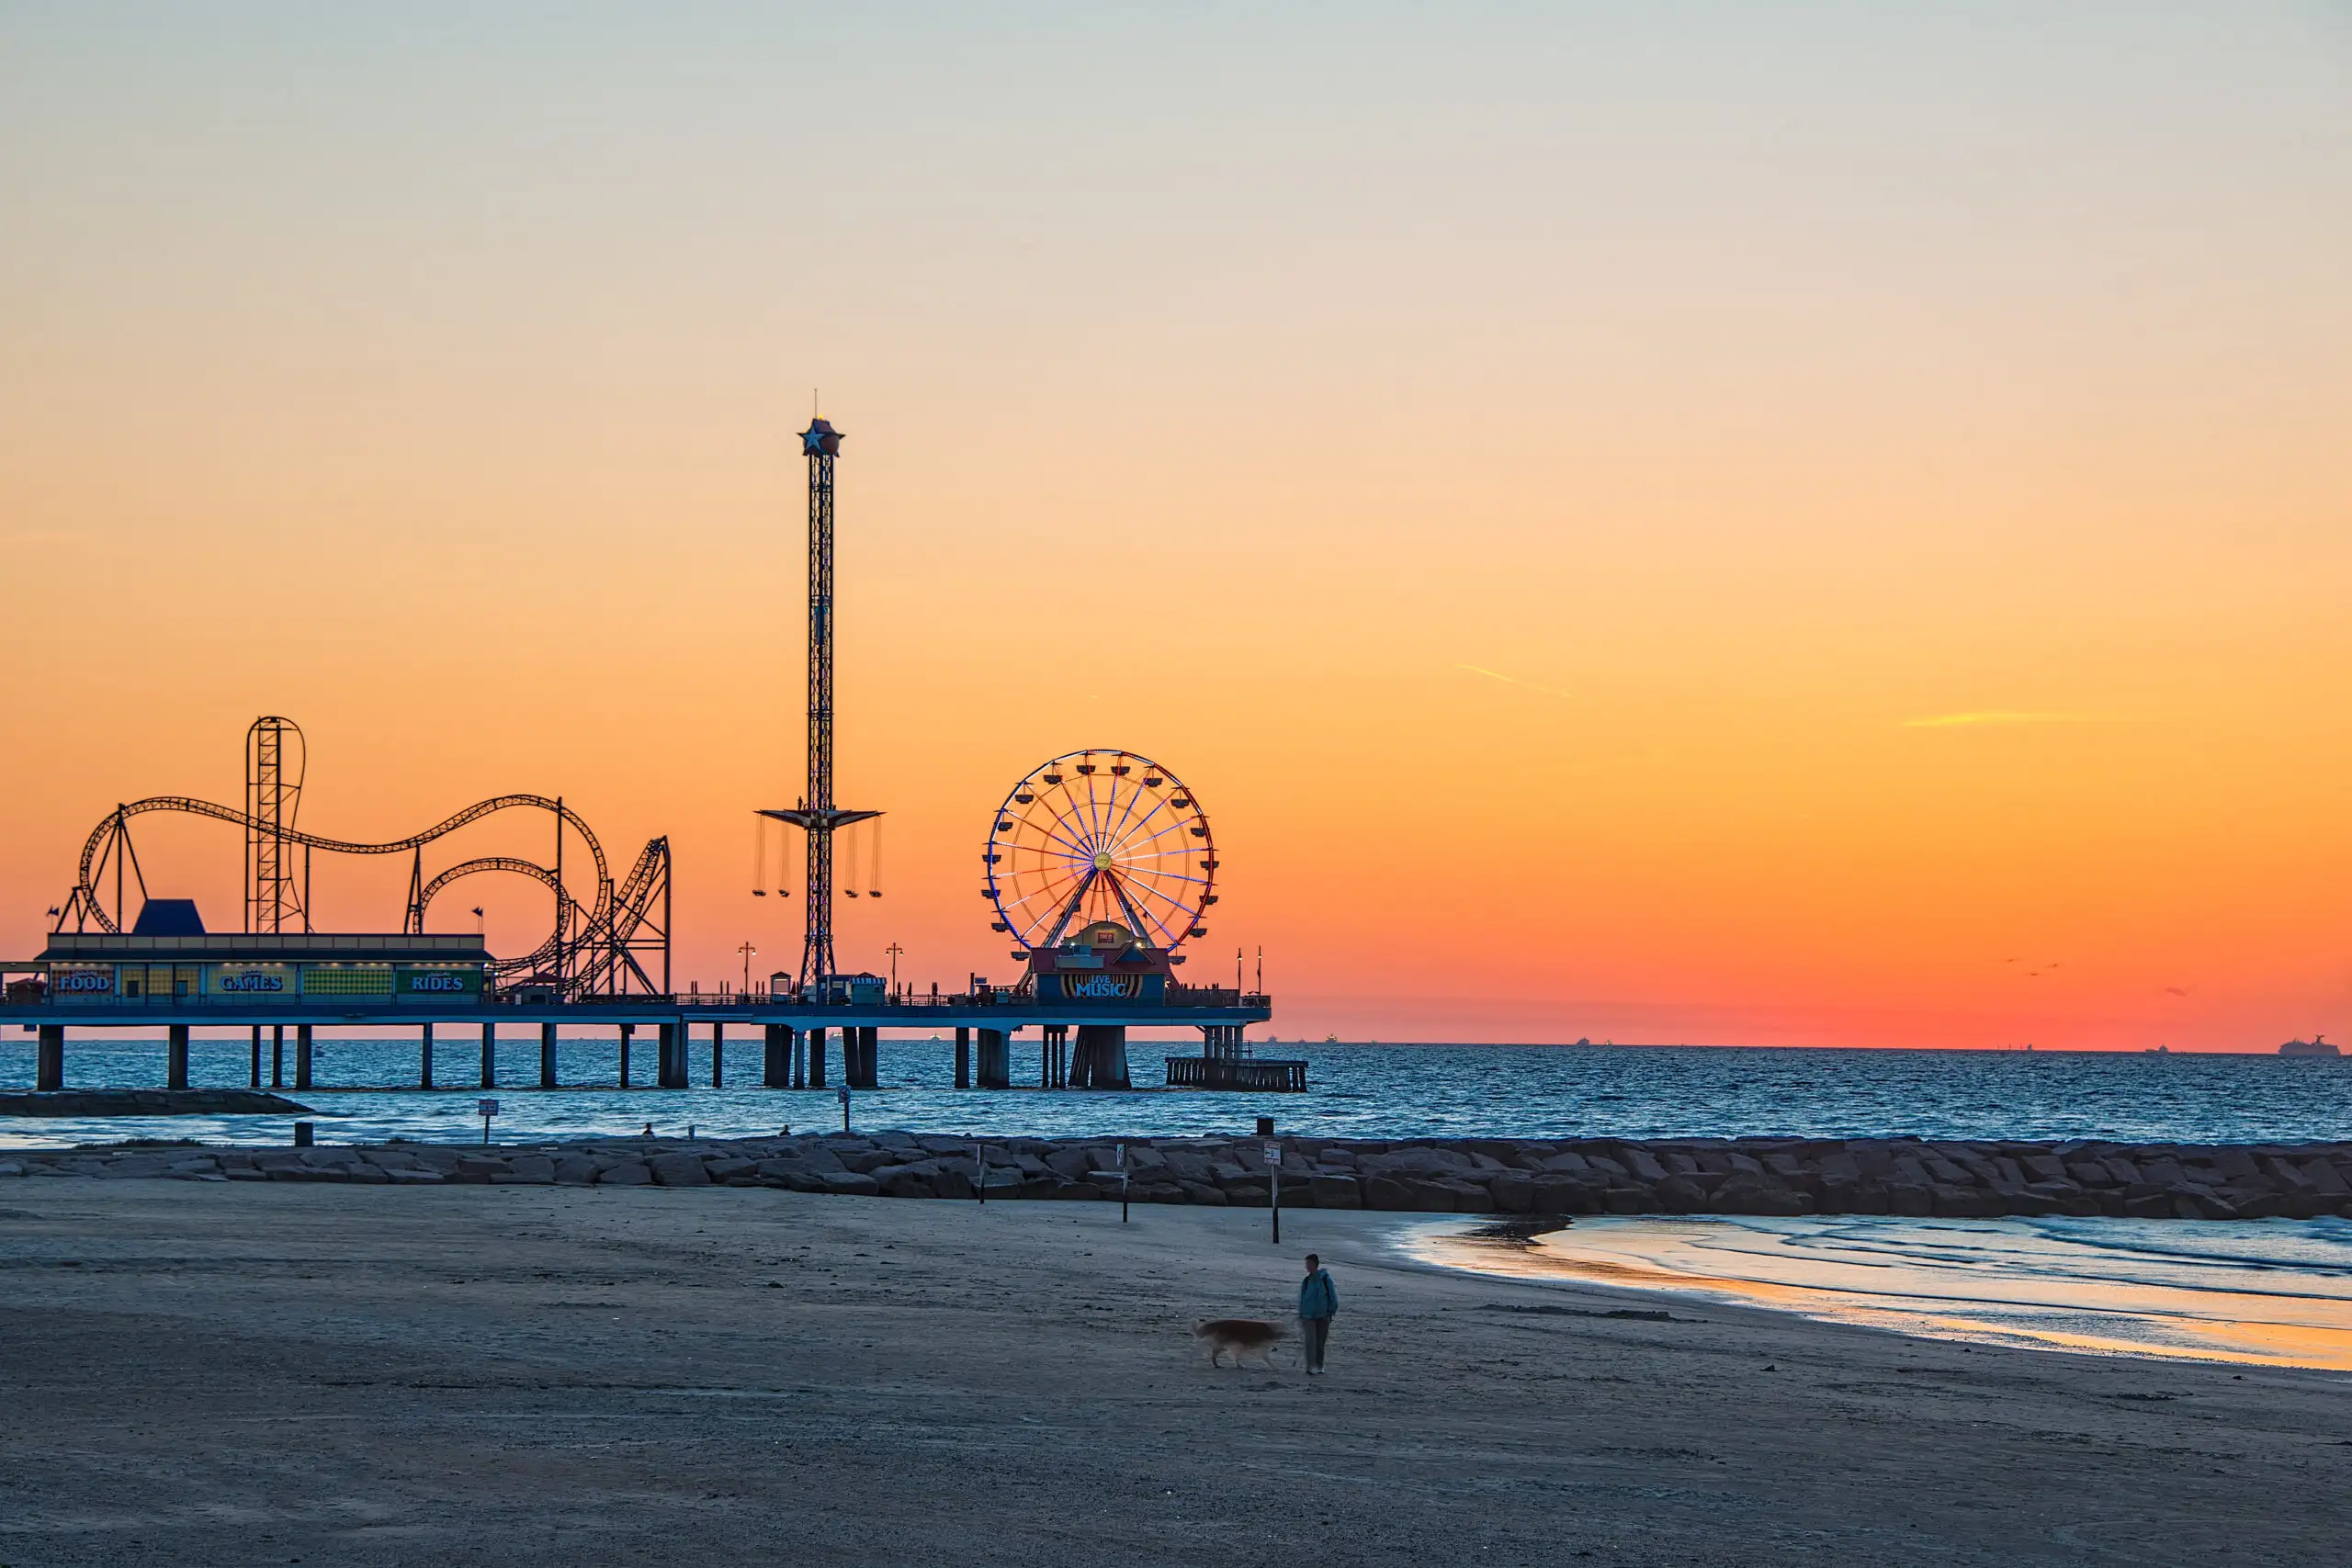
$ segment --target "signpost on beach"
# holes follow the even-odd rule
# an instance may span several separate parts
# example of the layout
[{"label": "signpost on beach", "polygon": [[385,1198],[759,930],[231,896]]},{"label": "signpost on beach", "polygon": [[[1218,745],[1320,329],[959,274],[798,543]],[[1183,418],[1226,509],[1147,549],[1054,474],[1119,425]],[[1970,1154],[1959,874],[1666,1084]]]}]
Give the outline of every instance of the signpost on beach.
[{"label": "signpost on beach", "polygon": [[486,1146],[490,1142],[491,1120],[501,1112],[499,1100],[485,1098],[476,1100],[477,1113],[482,1118],[483,1127],[482,1142]]},{"label": "signpost on beach", "polygon": [[1272,1233],[1272,1244],[1280,1245],[1280,1210],[1279,1198],[1281,1151],[1279,1144],[1269,1142],[1262,1146],[1269,1177]]}]

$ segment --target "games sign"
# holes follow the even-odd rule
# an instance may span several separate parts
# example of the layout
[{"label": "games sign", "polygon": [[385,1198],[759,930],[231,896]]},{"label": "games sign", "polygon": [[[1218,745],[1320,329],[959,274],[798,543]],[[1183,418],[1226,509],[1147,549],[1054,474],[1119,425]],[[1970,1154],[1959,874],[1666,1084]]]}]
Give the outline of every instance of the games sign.
[{"label": "games sign", "polygon": [[296,988],[292,974],[282,964],[223,964],[212,966],[209,989],[215,995],[242,997],[284,996],[292,994]]}]

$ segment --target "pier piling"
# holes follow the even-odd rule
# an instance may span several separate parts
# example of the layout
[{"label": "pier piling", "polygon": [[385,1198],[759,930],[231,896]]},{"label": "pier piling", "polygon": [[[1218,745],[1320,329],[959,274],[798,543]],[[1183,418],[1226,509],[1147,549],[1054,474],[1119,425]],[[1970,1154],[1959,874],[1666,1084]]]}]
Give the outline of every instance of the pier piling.
[{"label": "pier piling", "polygon": [[429,1021],[421,1025],[420,1068],[419,1088],[428,1089],[434,1088],[434,1064],[435,1025]]},{"label": "pier piling", "polygon": [[257,1090],[262,1088],[262,1027],[256,1024],[250,1027],[250,1063],[249,1088]]},{"label": "pier piling", "polygon": [[788,1027],[770,1023],[764,1029],[762,1083],[764,1088],[785,1089],[789,1087],[791,1076],[791,1048]]},{"label": "pier piling", "polygon": [[285,1025],[272,1025],[271,1087],[274,1090],[285,1089]]},{"label": "pier piling", "polygon": [[1077,1058],[1077,1087],[1102,1089],[1126,1089],[1132,1088],[1125,1045],[1125,1030],[1124,1025],[1080,1024],[1078,1028]]},{"label": "pier piling", "polygon": [[1010,1089],[1010,1036],[1007,1031],[982,1027],[978,1032],[978,1087],[983,1089]]},{"label": "pier piling", "polygon": [[712,1028],[713,1058],[711,1078],[711,1088],[718,1089],[724,1087],[723,1068],[724,1022],[714,1021]]},{"label": "pier piling", "polygon": [[64,1030],[62,1025],[40,1024],[38,1029],[37,1048],[36,1089],[42,1091],[55,1091],[63,1089]]},{"label": "pier piling", "polygon": [[540,1087],[545,1089],[552,1089],[559,1087],[556,1055],[557,1049],[557,1023],[548,1021],[540,1025]]},{"label": "pier piling", "polygon": [[955,1071],[954,1087],[957,1089],[970,1089],[970,1031],[968,1026],[958,1026],[955,1032]]},{"label": "pier piling", "polygon": [[189,1026],[182,1024],[175,1024],[167,1027],[166,1074],[166,1089],[173,1090],[186,1090],[188,1087],[188,1066]]},{"label": "pier piling", "polygon": [[826,1029],[819,1027],[808,1031],[808,1088],[813,1089],[826,1089]]},{"label": "pier piling", "polygon": [[618,1086],[625,1089],[631,1088],[631,1053],[634,1025],[625,1023],[618,1025]]},{"label": "pier piling", "polygon": [[497,1088],[496,1041],[495,1023],[485,1021],[481,1027],[481,1087],[487,1089]]},{"label": "pier piling", "polygon": [[314,1044],[314,1026],[307,1023],[297,1026],[296,1055],[296,1079],[295,1088],[299,1090],[308,1090],[313,1087]]}]

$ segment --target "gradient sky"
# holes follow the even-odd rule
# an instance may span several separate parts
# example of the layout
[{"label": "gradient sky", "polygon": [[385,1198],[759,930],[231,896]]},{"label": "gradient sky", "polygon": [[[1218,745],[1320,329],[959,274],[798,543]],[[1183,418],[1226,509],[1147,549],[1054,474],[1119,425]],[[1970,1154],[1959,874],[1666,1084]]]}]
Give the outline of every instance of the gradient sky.
[{"label": "gradient sky", "polygon": [[[563,792],[622,860],[656,831],[678,846],[682,981],[797,954],[795,905],[749,897],[750,810],[799,793],[803,424],[813,387],[842,428],[841,798],[887,809],[885,900],[843,907],[842,957],[925,980],[1012,971],[977,894],[989,809],[1037,761],[1080,745],[1129,746],[1177,768],[1214,814],[1227,887],[1192,978],[1262,944],[1279,1036],[2264,1049],[2318,1029],[2352,1037],[2352,8],[2138,4],[982,7],[0,6],[0,653],[14,717],[0,837],[0,946],[31,952],[90,825],[119,799],[175,792],[237,799],[243,727],[263,711],[297,717],[313,750],[306,828],[390,838],[492,792]],[[239,849],[232,831],[141,823],[150,877],[234,926]],[[404,866],[321,867],[319,915],[344,930],[397,924]],[[544,896],[477,881],[448,908],[485,901],[494,947],[536,941]]]}]

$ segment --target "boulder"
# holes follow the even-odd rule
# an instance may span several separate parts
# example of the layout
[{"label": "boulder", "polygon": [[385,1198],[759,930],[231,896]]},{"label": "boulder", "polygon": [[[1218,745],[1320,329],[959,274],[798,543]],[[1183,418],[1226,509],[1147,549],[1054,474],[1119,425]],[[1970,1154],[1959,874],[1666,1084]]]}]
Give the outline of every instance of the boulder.
[{"label": "boulder", "polygon": [[1487,1186],[1497,1211],[1513,1213],[1526,1213],[1532,1212],[1535,1182],[1533,1176],[1519,1171],[1507,1171],[1492,1177]]},{"label": "boulder", "polygon": [[1423,1147],[1408,1147],[1360,1157],[1357,1163],[1358,1170],[1367,1176],[1377,1174],[1385,1176],[1430,1178],[1469,1171],[1476,1168],[1470,1156],[1451,1149]]},{"label": "boulder", "polygon": [[873,1176],[857,1171],[846,1170],[817,1173],[823,1191],[837,1195],[874,1196],[879,1193],[879,1184]]},{"label": "boulder", "polygon": [[1893,1214],[1910,1217],[1928,1217],[1933,1213],[1934,1202],[1931,1189],[1924,1182],[1895,1180],[1888,1183],[1886,1189],[1889,1210]]},{"label": "boulder", "polygon": [[2315,1157],[2302,1163],[2300,1168],[2316,1192],[2340,1199],[2352,1194],[2352,1184],[2347,1184],[2342,1175],[2325,1159]]},{"label": "boulder", "polygon": [[933,1179],[936,1167],[931,1164],[919,1162],[880,1168],[870,1174],[881,1196],[907,1198],[932,1198],[938,1195]]},{"label": "boulder", "polygon": [[[1602,1185],[1589,1177],[1581,1179],[1566,1176],[1553,1176],[1536,1179],[1531,1195],[1531,1213],[1549,1214],[1595,1214],[1601,1212]],[[1366,1207],[1378,1207],[1367,1198]]]},{"label": "boulder", "polygon": [[[1363,1201],[1365,1208],[1401,1212],[1437,1213],[1457,1213],[1455,1183],[1404,1175],[1381,1174],[1365,1178],[1363,1183]],[[1484,1205],[1491,1208],[1491,1201],[1483,1189],[1476,1189]],[[1468,1190],[1468,1183],[1460,1183],[1461,1187]]]},{"label": "boulder", "polygon": [[1211,1179],[1210,1163],[1206,1157],[1193,1150],[1172,1149],[1160,1152],[1169,1172],[1179,1181],[1189,1184],[1208,1182]]},{"label": "boulder", "polygon": [[695,1154],[673,1152],[655,1155],[650,1164],[654,1180],[664,1187],[691,1187],[711,1185],[711,1178],[706,1163]]},{"label": "boulder", "polygon": [[1318,1209],[1358,1209],[1364,1206],[1361,1184],[1354,1176],[1317,1172],[1306,1179],[1313,1206]]},{"label": "boulder", "polygon": [[1997,1194],[1986,1190],[1940,1182],[1931,1190],[1934,1213],[1939,1217],[1994,1217],[2004,1212],[2004,1206]]},{"label": "boulder", "polygon": [[630,1160],[600,1170],[597,1179],[599,1184],[633,1186],[651,1184],[653,1173],[647,1165]]},{"label": "boulder", "polygon": [[1683,1175],[1671,1175],[1656,1184],[1653,1190],[1657,1203],[1667,1213],[1679,1214],[1698,1213],[1704,1211],[1708,1202],[1708,1193],[1694,1180]]},{"label": "boulder", "polygon": [[591,1184],[596,1179],[596,1167],[594,1160],[581,1155],[567,1155],[553,1161],[553,1180],[564,1184]]}]

